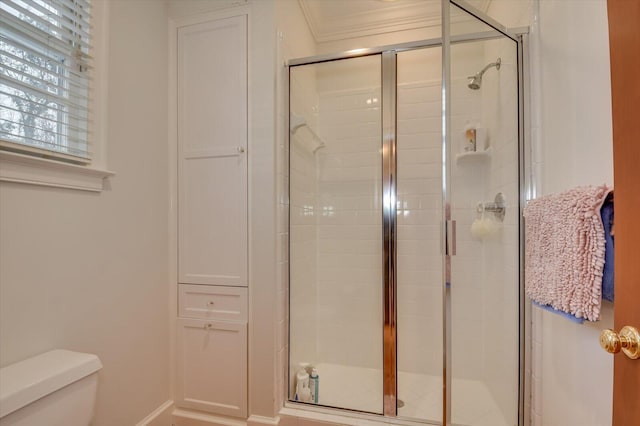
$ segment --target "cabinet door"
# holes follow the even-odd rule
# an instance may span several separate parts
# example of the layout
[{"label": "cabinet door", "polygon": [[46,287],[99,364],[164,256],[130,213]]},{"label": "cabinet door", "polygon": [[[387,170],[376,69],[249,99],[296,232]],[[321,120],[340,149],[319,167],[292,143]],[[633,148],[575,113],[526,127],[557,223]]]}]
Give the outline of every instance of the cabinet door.
[{"label": "cabinet door", "polygon": [[178,230],[179,282],[184,283],[241,286],[247,286],[247,33],[246,16],[243,15],[179,28],[177,48],[178,186]]},{"label": "cabinet door", "polygon": [[246,322],[231,322],[188,319],[178,319],[178,335],[177,402],[178,406],[229,416],[246,417],[247,413],[247,327]]}]

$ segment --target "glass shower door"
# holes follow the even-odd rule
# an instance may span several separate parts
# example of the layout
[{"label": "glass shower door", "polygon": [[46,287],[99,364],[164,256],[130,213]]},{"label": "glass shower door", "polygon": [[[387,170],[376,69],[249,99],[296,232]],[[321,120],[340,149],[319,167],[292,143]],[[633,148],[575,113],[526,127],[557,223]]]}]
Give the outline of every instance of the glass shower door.
[{"label": "glass shower door", "polygon": [[397,52],[397,279],[397,374],[398,416],[437,423],[442,422],[443,384],[443,278],[441,239],[442,207],[442,82],[441,73],[442,51],[440,46]]},{"label": "glass shower door", "polygon": [[[382,198],[382,128],[381,55],[373,55],[290,67],[290,201],[290,334],[289,338],[290,400],[380,414],[383,410],[383,337]],[[316,397],[311,375],[314,367],[319,377],[319,390]],[[310,391],[303,389],[311,383]]]},{"label": "glass shower door", "polygon": [[442,48],[449,51],[448,111],[446,116],[448,167],[446,190],[452,220],[456,223],[456,252],[451,257],[451,278],[444,307],[449,310],[447,332],[450,343],[448,350],[450,414],[448,423],[470,426],[510,426],[519,424],[520,363],[520,197],[519,170],[520,158],[518,44],[498,26],[492,26],[452,3],[449,8],[449,28],[451,41]]}]

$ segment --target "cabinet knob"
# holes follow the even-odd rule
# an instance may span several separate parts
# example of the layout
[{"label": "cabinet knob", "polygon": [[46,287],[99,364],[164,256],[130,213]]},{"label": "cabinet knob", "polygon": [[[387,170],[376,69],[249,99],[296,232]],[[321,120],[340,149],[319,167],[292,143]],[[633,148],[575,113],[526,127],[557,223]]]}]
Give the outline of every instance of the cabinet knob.
[{"label": "cabinet knob", "polygon": [[239,153],[243,153],[245,152],[245,148],[241,146],[237,146],[239,147],[237,149]]},{"label": "cabinet knob", "polygon": [[207,329],[211,329],[213,328],[213,324],[212,323],[209,323],[205,324],[204,328]]},{"label": "cabinet knob", "polygon": [[211,307],[215,305],[215,302],[213,301],[209,301],[208,303],[207,301],[207,306]]}]

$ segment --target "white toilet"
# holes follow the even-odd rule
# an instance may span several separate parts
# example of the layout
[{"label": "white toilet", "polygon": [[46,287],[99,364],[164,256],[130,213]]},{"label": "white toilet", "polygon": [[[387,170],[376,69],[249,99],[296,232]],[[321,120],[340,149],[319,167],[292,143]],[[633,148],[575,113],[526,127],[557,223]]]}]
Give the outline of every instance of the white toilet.
[{"label": "white toilet", "polygon": [[0,369],[0,426],[86,426],[90,425],[94,410],[97,385],[97,372],[103,367],[97,355],[61,350],[53,350]]}]

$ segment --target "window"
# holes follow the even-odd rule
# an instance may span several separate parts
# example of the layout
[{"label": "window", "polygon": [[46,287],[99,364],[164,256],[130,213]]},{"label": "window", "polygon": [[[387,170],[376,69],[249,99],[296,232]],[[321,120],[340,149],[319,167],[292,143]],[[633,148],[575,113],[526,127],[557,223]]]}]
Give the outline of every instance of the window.
[{"label": "window", "polygon": [[91,160],[91,150],[88,142],[89,74],[91,63],[89,53],[90,15],[89,0],[0,0],[0,149],[52,158],[78,164],[89,164]]}]

